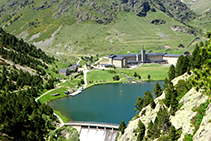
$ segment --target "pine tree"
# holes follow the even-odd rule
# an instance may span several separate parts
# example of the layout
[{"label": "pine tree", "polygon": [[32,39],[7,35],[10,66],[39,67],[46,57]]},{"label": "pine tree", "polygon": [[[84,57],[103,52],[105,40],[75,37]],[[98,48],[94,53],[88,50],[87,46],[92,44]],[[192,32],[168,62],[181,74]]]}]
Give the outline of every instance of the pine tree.
[{"label": "pine tree", "polygon": [[143,106],[144,107],[151,103],[151,102],[153,99],[151,92],[147,90],[148,91],[144,92]]},{"label": "pine tree", "polygon": [[153,88],[153,94],[156,98],[160,96],[162,94],[162,90],[161,87],[158,82],[154,85],[156,86]]},{"label": "pine tree", "polygon": [[196,68],[200,68],[201,64],[202,58],[200,54],[200,49],[198,45],[196,43],[196,46],[193,52],[191,57],[190,58],[190,66],[192,70]]},{"label": "pine tree", "polygon": [[187,70],[187,69],[189,66],[189,58],[186,56],[181,55],[178,60],[177,63],[177,65],[175,71],[176,76],[178,76],[184,74]]},{"label": "pine tree", "polygon": [[170,127],[169,133],[169,137],[170,137],[172,141],[175,141],[176,139],[177,134],[176,133],[176,129],[172,124]]},{"label": "pine tree", "polygon": [[148,128],[147,135],[150,139],[152,137],[154,132],[153,129],[153,122],[151,120],[148,125]]},{"label": "pine tree", "polygon": [[171,81],[168,85],[167,90],[165,96],[165,100],[164,101],[166,106],[169,107],[171,103],[171,101],[172,95],[176,95],[177,97],[176,92],[174,89],[173,83]]},{"label": "pine tree", "polygon": [[145,126],[141,120],[139,120],[138,123],[138,129],[139,135],[138,133],[137,141],[142,141],[145,134]]},{"label": "pine tree", "polygon": [[125,121],[124,120],[122,121],[121,122],[119,126],[119,130],[123,135],[124,133],[124,131],[126,127]]},{"label": "pine tree", "polygon": [[170,81],[174,79],[175,77],[175,69],[174,65],[171,65],[168,72],[168,76]]},{"label": "pine tree", "polygon": [[150,103],[151,108],[153,109],[157,106],[156,105],[153,99]]},{"label": "pine tree", "polygon": [[174,112],[176,112],[178,105],[178,100],[176,98],[176,94],[174,94],[176,93],[172,94],[171,99],[171,104],[170,102],[171,108],[172,108]]},{"label": "pine tree", "polygon": [[135,107],[135,111],[141,111],[141,110],[143,107],[143,98],[139,97],[138,97],[136,102],[135,105],[136,109]]}]

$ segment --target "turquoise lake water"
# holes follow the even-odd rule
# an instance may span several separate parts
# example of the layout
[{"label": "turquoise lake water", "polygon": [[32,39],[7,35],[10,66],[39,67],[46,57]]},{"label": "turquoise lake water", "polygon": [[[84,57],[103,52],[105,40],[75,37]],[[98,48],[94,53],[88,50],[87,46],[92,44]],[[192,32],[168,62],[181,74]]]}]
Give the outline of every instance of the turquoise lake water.
[{"label": "turquoise lake water", "polygon": [[[49,105],[55,110],[59,111],[69,119],[75,121],[93,121],[98,122],[115,123],[119,124],[123,119],[127,124],[131,119],[136,114],[134,110],[135,106],[134,105],[136,101],[138,96],[143,97],[145,91],[148,90],[152,92],[156,82],[145,82],[143,83],[137,83],[133,84],[129,83],[125,84],[112,84],[100,85],[92,87],[84,91],[80,94],[73,97],[68,97],[50,102]],[[162,88],[164,82],[162,81],[158,81]]]}]

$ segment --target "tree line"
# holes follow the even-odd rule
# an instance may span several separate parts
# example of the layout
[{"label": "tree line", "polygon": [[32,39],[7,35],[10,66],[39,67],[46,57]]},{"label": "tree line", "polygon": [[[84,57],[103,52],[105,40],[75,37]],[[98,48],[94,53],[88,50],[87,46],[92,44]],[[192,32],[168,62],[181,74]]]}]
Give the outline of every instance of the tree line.
[{"label": "tree line", "polygon": [[1,95],[0,100],[0,132],[12,139],[12,138],[16,140],[24,140],[22,141],[35,140],[40,141],[44,140],[44,136],[46,138],[49,132],[49,130],[51,130],[55,129],[51,122],[56,120],[56,118],[53,114],[53,110],[47,105],[46,104],[42,104],[39,102],[35,102],[34,98],[30,96],[32,94],[25,92],[27,91],[20,91],[17,93],[6,93]]},{"label": "tree line", "polygon": [[29,56],[25,54],[25,55],[21,53],[12,51],[12,50],[9,51],[4,49],[4,48],[0,46],[0,55],[5,59],[11,60],[12,61],[16,64],[20,64],[22,66],[26,65],[27,66],[33,69],[37,70],[37,73],[43,75],[47,74],[46,73],[44,69],[41,67],[44,67],[46,69],[49,67],[40,61]]},{"label": "tree line", "polygon": [[56,60],[55,59],[54,57],[50,57],[43,51],[41,49],[37,49],[34,45],[30,45],[27,43],[23,41],[23,39],[20,40],[13,35],[5,32],[1,27],[0,29],[0,37],[1,37],[0,39],[1,45],[10,49],[12,49],[18,52],[23,54],[27,54],[38,59],[42,59],[45,63],[52,63]]}]

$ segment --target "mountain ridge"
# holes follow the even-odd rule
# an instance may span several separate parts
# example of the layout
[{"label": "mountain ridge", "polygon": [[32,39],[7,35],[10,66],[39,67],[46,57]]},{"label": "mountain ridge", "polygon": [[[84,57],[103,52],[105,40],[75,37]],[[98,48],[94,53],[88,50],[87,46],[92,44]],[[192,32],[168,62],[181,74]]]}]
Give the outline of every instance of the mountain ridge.
[{"label": "mountain ridge", "polygon": [[[104,52],[109,53],[106,49],[110,45],[113,51],[118,53],[123,52],[127,52],[123,48],[133,51],[138,50],[138,44],[133,44],[139,40],[143,40],[142,36],[148,30],[150,34],[147,38],[153,38],[156,36],[163,34],[169,37],[168,41],[164,41],[165,43],[161,43],[160,47],[164,51],[166,46],[173,46],[172,51],[177,49],[172,35],[178,37],[177,42],[183,41],[178,36],[184,36],[184,39],[191,40],[191,36],[187,34],[172,32],[170,28],[169,27],[173,25],[181,25],[180,21],[185,22],[195,18],[195,14],[182,3],[178,0],[174,2],[170,3],[164,0],[146,0],[142,1],[122,0],[115,1],[111,0],[103,1],[98,0],[86,1],[72,1],[66,0],[60,1],[56,0],[50,1],[30,0],[26,2],[22,0],[22,1],[13,0],[1,6],[0,15],[1,15],[0,20],[1,25],[7,31],[14,34],[32,44],[36,44],[40,48],[54,52],[62,52],[77,53],[81,52],[91,54],[95,53],[102,54],[97,46],[101,48]],[[139,38],[132,39],[132,43],[129,44],[121,41],[124,40],[129,40],[126,35],[134,34],[130,30],[136,31],[135,36]],[[149,49],[156,45],[156,43],[151,44],[151,41],[146,41],[143,45]],[[151,22],[153,21],[164,20],[163,24],[152,27]],[[154,29],[154,31],[161,29],[160,33],[154,34],[150,28]],[[127,25],[129,20],[133,21],[133,26]],[[80,35],[77,35],[72,28],[78,30]],[[145,29],[140,31],[136,29],[145,26]],[[93,28],[97,26],[97,30],[88,29],[83,28]],[[72,35],[66,32],[69,28],[72,33]],[[124,39],[118,37],[118,33],[122,35]],[[166,31],[164,30],[164,26],[170,30]],[[94,32],[100,36],[93,36]],[[193,27],[188,27],[185,25],[188,30]],[[156,40],[160,43],[164,40]],[[144,22],[149,19],[148,23]],[[172,25],[168,25],[169,21]],[[128,30],[124,30],[125,26]],[[87,30],[91,34],[86,33]],[[112,39],[108,38],[112,35]],[[188,44],[186,40],[184,44]],[[61,41],[56,41],[61,38]],[[156,19],[155,16],[159,16]],[[130,26],[131,30],[127,26]],[[115,31],[110,31],[111,29]],[[122,52],[119,48],[121,48]]]}]

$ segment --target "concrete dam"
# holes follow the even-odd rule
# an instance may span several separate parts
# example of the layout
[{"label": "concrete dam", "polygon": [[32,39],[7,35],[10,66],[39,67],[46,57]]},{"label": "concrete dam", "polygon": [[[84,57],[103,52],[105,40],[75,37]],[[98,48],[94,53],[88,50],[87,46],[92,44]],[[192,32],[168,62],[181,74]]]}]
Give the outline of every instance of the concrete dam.
[{"label": "concrete dam", "polygon": [[63,125],[70,126],[72,126],[77,129],[79,134],[80,134],[79,139],[80,137],[80,141],[115,141],[116,138],[119,133],[118,127],[120,126],[117,124],[113,124],[97,122],[83,122],[79,121],[81,122],[68,122]]}]

